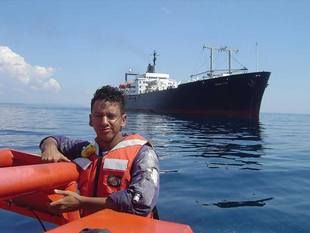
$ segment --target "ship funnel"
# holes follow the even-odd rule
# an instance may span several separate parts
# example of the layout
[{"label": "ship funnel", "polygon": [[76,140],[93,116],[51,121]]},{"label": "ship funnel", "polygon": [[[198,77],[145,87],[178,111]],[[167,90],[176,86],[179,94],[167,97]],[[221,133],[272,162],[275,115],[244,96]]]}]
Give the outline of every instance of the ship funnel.
[{"label": "ship funnel", "polygon": [[155,73],[155,66],[150,64],[148,64],[147,71],[147,73]]}]

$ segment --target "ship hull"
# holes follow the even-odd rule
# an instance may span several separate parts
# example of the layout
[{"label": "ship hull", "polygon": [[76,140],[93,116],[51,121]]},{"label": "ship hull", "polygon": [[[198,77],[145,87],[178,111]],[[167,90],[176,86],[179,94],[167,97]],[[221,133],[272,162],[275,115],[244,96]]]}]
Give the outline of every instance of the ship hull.
[{"label": "ship hull", "polygon": [[176,114],[184,114],[199,115],[215,117],[244,118],[249,119],[258,119],[259,115],[262,98],[270,76],[270,72],[251,72],[253,73],[236,74],[228,76],[202,80],[181,84],[176,88],[136,95],[129,95],[125,96],[125,110],[144,111],[159,113]]}]

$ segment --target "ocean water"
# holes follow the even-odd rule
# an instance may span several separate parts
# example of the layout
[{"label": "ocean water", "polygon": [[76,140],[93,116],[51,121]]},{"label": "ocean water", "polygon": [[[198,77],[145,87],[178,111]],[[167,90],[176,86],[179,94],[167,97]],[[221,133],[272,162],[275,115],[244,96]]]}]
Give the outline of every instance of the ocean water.
[{"label": "ocean water", "polygon": [[[310,232],[310,115],[284,114],[262,114],[259,122],[255,123],[246,121],[210,120],[178,116],[136,113],[130,112],[125,132],[136,132],[142,134],[152,142],[160,158],[161,176],[161,188],[158,206],[160,218],[164,220],[188,224],[192,227],[194,232],[235,233],[264,232],[271,233],[278,232],[285,233]],[[39,153],[38,146],[41,139],[48,135],[55,134],[63,134],[74,138],[92,140],[95,134],[88,125],[89,108],[78,108],[50,107],[38,105],[8,104],[0,104],[0,148],[10,148],[32,152]],[[0,210],[0,232],[44,232],[37,220]]]}]

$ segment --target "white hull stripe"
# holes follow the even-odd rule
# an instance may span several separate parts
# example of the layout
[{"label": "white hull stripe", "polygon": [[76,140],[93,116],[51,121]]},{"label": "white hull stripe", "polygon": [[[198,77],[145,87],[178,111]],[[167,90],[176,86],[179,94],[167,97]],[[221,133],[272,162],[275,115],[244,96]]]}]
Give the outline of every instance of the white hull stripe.
[{"label": "white hull stripe", "polygon": [[116,159],[105,159],[104,162],[103,168],[108,169],[124,171],[127,169],[128,160]]},{"label": "white hull stripe", "polygon": [[118,143],[114,148],[113,147],[111,151],[122,148],[130,146],[141,145],[143,145],[147,143],[147,141],[139,139],[132,139],[130,140],[121,141],[120,143]]}]

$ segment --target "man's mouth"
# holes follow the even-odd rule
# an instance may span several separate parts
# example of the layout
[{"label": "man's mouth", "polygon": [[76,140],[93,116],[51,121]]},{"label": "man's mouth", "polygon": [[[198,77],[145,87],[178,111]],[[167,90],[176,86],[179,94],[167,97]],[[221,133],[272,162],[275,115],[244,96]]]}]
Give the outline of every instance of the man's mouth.
[{"label": "man's mouth", "polygon": [[105,133],[105,134],[110,132],[111,130],[111,128],[102,128],[99,130],[103,133]]}]

